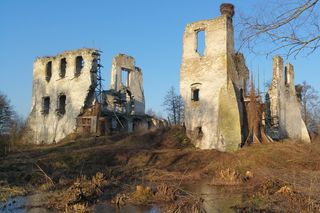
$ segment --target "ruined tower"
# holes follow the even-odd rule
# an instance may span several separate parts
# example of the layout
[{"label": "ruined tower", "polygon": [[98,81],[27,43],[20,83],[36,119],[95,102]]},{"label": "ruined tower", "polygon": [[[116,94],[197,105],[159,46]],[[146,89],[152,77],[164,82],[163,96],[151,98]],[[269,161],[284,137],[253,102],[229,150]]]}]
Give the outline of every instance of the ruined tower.
[{"label": "ruined tower", "polygon": [[279,56],[275,56],[273,59],[273,73],[272,84],[271,84],[267,94],[268,114],[269,123],[268,127],[268,131],[271,137],[275,139],[280,139],[287,138],[300,140],[306,142],[310,142],[310,137],[307,130],[305,123],[302,119],[301,112],[301,105],[298,99],[297,99],[294,82],[294,69],[292,65],[288,64],[284,67],[283,63],[283,59]]},{"label": "ruined tower", "polygon": [[143,83],[143,79],[142,70],[135,65],[135,59],[131,56],[123,54],[119,54],[114,57],[112,61],[111,76],[111,85],[110,90],[103,91],[103,113],[111,115],[110,123],[112,124],[111,128],[117,131],[126,132],[130,132],[144,129],[148,129],[148,119],[146,119],[145,110],[145,103]]},{"label": "ruined tower", "polygon": [[[217,149],[223,151],[232,151],[237,149],[242,142],[243,114],[243,95],[248,77],[248,71],[242,54],[236,54],[234,51],[234,36],[232,20],[234,13],[234,6],[230,4],[222,4],[220,7],[221,16],[214,19],[195,22],[187,25],[184,33],[183,44],[183,52],[180,76],[180,91],[185,103],[185,122],[187,133],[197,147],[204,149]],[[200,32],[204,32],[205,36],[204,42],[205,46],[203,54],[199,50],[199,38],[198,36]]]},{"label": "ruined tower", "polygon": [[132,106],[133,108],[131,114],[140,115],[145,115],[145,100],[144,96],[143,83],[142,72],[140,68],[135,66],[135,60],[133,57],[123,54],[119,54],[112,59],[111,83],[111,89],[117,92],[123,90],[123,89],[128,90],[133,98],[133,102]]},{"label": "ruined tower", "polygon": [[55,56],[37,58],[34,63],[33,70],[32,108],[31,112],[28,119],[28,127],[33,131],[33,143],[50,143],[57,142],[69,134],[74,132],[76,128],[76,119],[82,110],[92,105],[95,97],[95,89],[97,85],[97,61],[100,56],[99,52],[94,49],[80,49],[72,51],[66,51]]}]

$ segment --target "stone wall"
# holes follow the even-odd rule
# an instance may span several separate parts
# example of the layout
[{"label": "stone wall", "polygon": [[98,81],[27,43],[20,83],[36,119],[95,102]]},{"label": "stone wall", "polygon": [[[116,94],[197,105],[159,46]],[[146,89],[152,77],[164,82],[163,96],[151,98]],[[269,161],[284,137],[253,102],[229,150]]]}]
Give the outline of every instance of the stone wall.
[{"label": "stone wall", "polygon": [[[122,54],[119,54],[113,58],[112,64],[111,79],[111,89],[117,92],[128,89],[133,97],[133,108],[130,114],[139,115],[145,115],[145,103],[142,73],[141,69],[135,66],[135,60],[133,57]],[[127,79],[122,79],[123,72],[127,72]]]},{"label": "stone wall", "polygon": [[301,105],[296,95],[295,87],[294,82],[294,69],[292,65],[288,64],[284,67],[283,63],[283,59],[279,56],[275,56],[273,59],[273,79],[267,94],[268,116],[269,123],[268,130],[269,134],[275,139],[282,139],[287,138],[300,140],[306,142],[310,142],[310,138],[305,124],[302,119],[301,112]]},{"label": "stone wall", "polygon": [[[222,15],[216,19],[200,21],[187,25],[184,33],[183,44],[183,52],[180,76],[180,87],[181,95],[185,103],[185,122],[187,133],[196,146],[202,149],[217,149],[223,151],[232,151],[237,149],[242,141],[241,124],[242,126],[242,110],[240,97],[245,87],[245,81],[248,75],[246,68],[243,56],[234,54],[234,48],[232,18],[234,13],[232,4],[224,4],[220,7]],[[198,52],[197,37],[199,31],[205,31],[205,47],[203,55]]]},{"label": "stone wall", "polygon": [[94,93],[97,83],[97,60],[99,56],[99,52],[94,49],[80,49],[73,51],[67,51],[52,57],[43,57],[35,59],[33,70],[32,108],[31,112],[28,119],[28,125],[34,134],[32,142],[37,144],[42,143],[50,143],[57,142],[69,134],[74,132],[76,128],[76,119],[82,109],[91,106],[94,99]]}]

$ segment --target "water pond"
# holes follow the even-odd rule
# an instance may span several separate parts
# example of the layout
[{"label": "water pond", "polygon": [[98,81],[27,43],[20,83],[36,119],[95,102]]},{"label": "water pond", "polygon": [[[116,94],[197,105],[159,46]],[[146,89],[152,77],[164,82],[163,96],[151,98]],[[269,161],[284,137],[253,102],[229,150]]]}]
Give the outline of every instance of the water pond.
[{"label": "water pond", "polygon": [[[205,184],[182,184],[181,188],[203,198],[204,198],[204,206],[207,212],[214,213],[216,212],[233,213],[237,212],[232,206],[243,203],[246,199],[246,190],[242,188],[237,187],[229,187],[231,186],[223,187],[213,186]],[[0,213],[7,213],[11,212],[18,213],[51,213],[57,211],[49,210],[44,207],[47,201],[47,194],[33,194],[35,195],[30,195],[11,198],[6,201],[8,202],[0,202]],[[156,213],[161,212],[160,207],[156,206],[150,206],[140,207],[129,205],[119,208],[107,201],[103,201],[94,205],[93,208],[95,212],[106,212],[129,213]]]}]

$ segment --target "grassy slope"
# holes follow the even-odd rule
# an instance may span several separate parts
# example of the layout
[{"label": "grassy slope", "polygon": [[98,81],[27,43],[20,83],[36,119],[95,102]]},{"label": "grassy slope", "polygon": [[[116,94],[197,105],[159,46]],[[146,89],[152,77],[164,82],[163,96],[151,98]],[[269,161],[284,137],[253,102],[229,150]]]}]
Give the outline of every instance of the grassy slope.
[{"label": "grassy slope", "polygon": [[[306,196],[315,197],[320,194],[320,147],[319,143],[303,144],[296,142],[277,143],[261,145],[256,145],[239,150],[233,153],[224,153],[214,150],[198,150],[191,146],[181,129],[175,128],[168,130],[163,130],[125,135],[111,136],[96,138],[82,138],[72,142],[68,141],[54,145],[34,147],[15,152],[0,161],[0,181],[7,181],[10,185],[23,186],[30,186],[34,189],[47,181],[35,164],[39,165],[48,176],[54,181],[57,186],[62,182],[67,182],[82,175],[91,176],[100,171],[108,177],[117,177],[120,182],[127,183],[144,180],[154,181],[165,180],[207,180],[215,184],[215,180],[219,179],[222,171],[228,170],[236,173],[238,177],[244,177],[246,172],[250,171],[254,176],[251,180],[241,184],[253,187],[258,186],[269,180],[281,181],[282,185],[288,185]],[[223,179],[226,183],[228,180]]]}]

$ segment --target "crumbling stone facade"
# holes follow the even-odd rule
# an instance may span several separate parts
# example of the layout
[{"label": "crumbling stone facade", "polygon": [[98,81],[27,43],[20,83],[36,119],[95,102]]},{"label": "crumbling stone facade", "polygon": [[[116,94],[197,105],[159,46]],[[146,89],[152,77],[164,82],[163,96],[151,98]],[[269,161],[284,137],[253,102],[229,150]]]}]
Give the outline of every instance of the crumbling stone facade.
[{"label": "crumbling stone facade", "polygon": [[[185,125],[187,134],[197,147],[204,149],[217,149],[221,151],[233,151],[248,143],[269,142],[285,138],[297,139],[310,143],[310,137],[301,116],[299,100],[297,98],[294,83],[294,72],[292,64],[287,64],[283,69],[283,59],[278,56],[274,57],[273,78],[265,103],[264,104],[258,91],[258,95],[251,80],[250,94],[246,91],[249,78],[249,72],[243,55],[234,51],[234,33],[232,20],[234,13],[234,6],[230,4],[222,4],[220,8],[221,16],[211,20],[199,21],[186,26],[183,39],[183,53],[180,74],[180,91],[185,104]],[[134,57],[123,54],[119,54],[113,58],[111,72],[111,86],[109,90],[102,90],[101,79],[100,51],[93,49],[80,49],[65,52],[53,57],[43,57],[35,59],[33,73],[33,86],[32,109],[28,121],[28,126],[33,133],[32,142],[37,144],[58,142],[71,133],[88,134],[98,136],[122,132],[128,132],[166,126],[166,121],[145,115],[145,102],[142,70],[136,66]],[[199,34],[205,33],[204,48],[201,52]]]},{"label": "crumbling stone facade", "polygon": [[[155,128],[167,125],[164,121],[152,117],[145,114],[145,103],[142,73],[141,69],[135,66],[135,58],[122,54],[117,55],[113,60],[112,66],[111,89],[103,91],[99,87],[101,83],[100,62],[100,54],[98,50],[92,49],[80,49],[65,52],[53,57],[45,57],[37,58],[34,63],[33,78],[33,93],[32,110],[28,119],[28,126],[32,133],[33,138],[31,142],[37,144],[58,142],[69,134],[73,133],[98,136],[122,132],[130,132],[145,129]],[[127,73],[127,78],[122,80],[123,72]]]},{"label": "crumbling stone facade", "polygon": [[[245,90],[249,74],[242,54],[236,54],[234,50],[234,35],[232,22],[232,18],[234,14],[233,5],[229,4],[222,4],[220,10],[222,15],[215,19],[196,22],[187,25],[184,33],[183,44],[183,54],[180,75],[180,91],[185,103],[185,123],[188,136],[192,139],[197,147],[204,149],[217,149],[223,151],[229,151],[236,150],[241,143],[242,139],[243,115],[243,100],[240,98]],[[205,48],[203,56],[197,50],[197,36],[201,30],[205,32]]]},{"label": "crumbling stone facade", "polygon": [[297,97],[294,82],[294,68],[292,64],[288,64],[284,67],[283,63],[283,59],[279,56],[275,56],[273,59],[273,75],[272,82],[268,91],[267,97],[266,99],[268,107],[267,113],[268,123],[268,131],[272,138],[276,139],[280,139],[287,138],[299,140],[306,142],[310,142],[310,137],[307,130],[306,126],[302,118],[301,113],[301,104]]},{"label": "crumbling stone facade", "polygon": [[[301,117],[300,104],[296,97],[293,66],[289,63],[283,70],[283,60],[279,57],[274,57],[273,79],[266,103],[262,101],[260,94],[256,94],[253,81],[250,86],[251,92],[247,91],[249,73],[243,54],[234,52],[234,35],[232,21],[234,13],[234,6],[230,4],[222,4],[220,8],[221,16],[211,20],[200,21],[187,25],[184,33],[183,44],[183,53],[180,74],[180,87],[181,95],[185,103],[185,123],[187,134],[196,146],[202,149],[217,149],[221,151],[233,151],[247,144],[258,143],[266,143],[285,138],[296,139],[311,142],[305,125]],[[204,52],[199,51],[199,32],[205,32],[205,45]]]},{"label": "crumbling stone facade", "polygon": [[94,93],[97,83],[97,61],[100,56],[99,52],[94,49],[81,49],[73,51],[67,51],[52,57],[40,57],[35,60],[33,70],[32,108],[28,121],[28,127],[32,130],[34,138],[32,143],[52,143],[60,140],[72,132],[76,130],[76,118],[84,108],[91,106],[94,100]]},{"label": "crumbling stone facade", "polygon": [[113,58],[112,62],[111,77],[111,85],[109,90],[103,92],[102,110],[102,114],[109,115],[111,127],[110,128],[119,131],[123,131],[130,132],[143,129],[147,129],[154,125],[151,118],[145,115],[145,102],[143,84],[143,79],[142,70],[135,65],[135,60],[132,56],[128,56],[124,54],[119,54]]},{"label": "crumbling stone facade", "polygon": [[[115,92],[126,90],[129,92],[129,98],[132,97],[132,99],[127,100],[128,104],[130,101],[130,112],[128,113],[135,115],[145,115],[145,101],[143,87],[143,83],[142,72],[140,68],[135,66],[135,60],[133,57],[122,54],[119,54],[113,58],[112,64],[111,79],[111,89]],[[126,77],[126,80],[121,78]],[[126,73],[126,75],[122,74]]]}]

